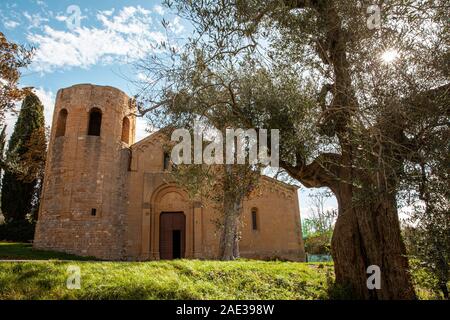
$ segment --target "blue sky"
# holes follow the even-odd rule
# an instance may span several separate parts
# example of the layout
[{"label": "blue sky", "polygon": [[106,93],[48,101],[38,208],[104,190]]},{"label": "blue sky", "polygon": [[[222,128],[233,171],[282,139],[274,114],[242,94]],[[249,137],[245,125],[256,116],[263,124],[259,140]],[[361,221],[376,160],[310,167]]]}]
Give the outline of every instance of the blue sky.
[{"label": "blue sky", "polygon": [[[132,67],[133,63],[154,52],[156,45],[168,37],[182,37],[186,35],[186,27],[179,18],[161,5],[161,1],[138,0],[116,1],[30,0],[7,1],[1,0],[0,5],[1,31],[11,40],[17,43],[33,46],[36,50],[33,63],[23,74],[21,86],[34,86],[46,109],[46,122],[50,123],[55,95],[58,89],[81,83],[90,83],[115,86],[132,95],[136,93],[137,89],[130,80],[138,80],[146,77]],[[146,135],[144,121],[140,121],[138,129],[138,140]],[[168,34],[162,26],[162,19],[169,22]],[[79,18],[79,25],[74,25],[76,14]],[[14,121],[14,117],[9,117],[8,122],[10,124]],[[12,130],[11,124],[8,131]]]},{"label": "blue sky", "polygon": [[[154,52],[154,46],[167,38],[181,38],[189,36],[189,26],[166,8],[161,5],[161,0],[116,0],[112,1],[62,0],[1,0],[0,5],[0,30],[11,40],[17,43],[34,46],[36,50],[34,61],[28,69],[24,70],[21,85],[36,87],[36,93],[44,104],[47,126],[51,123],[55,95],[59,89],[79,83],[89,83],[114,86],[124,91],[130,96],[136,93],[137,89],[131,80],[139,81],[145,78],[144,74],[140,73],[133,68],[133,63]],[[302,216],[304,217],[309,212],[308,197],[310,191],[303,189],[299,192]],[[137,124],[137,141],[147,135],[145,120],[140,119]],[[12,131],[16,118],[11,115],[7,117],[8,135]],[[334,208],[338,205],[333,198],[326,203],[327,208]],[[169,23],[168,34],[162,26],[162,18]],[[72,24],[76,21],[75,16],[79,17],[80,26]],[[75,11],[79,9],[80,15]]]}]

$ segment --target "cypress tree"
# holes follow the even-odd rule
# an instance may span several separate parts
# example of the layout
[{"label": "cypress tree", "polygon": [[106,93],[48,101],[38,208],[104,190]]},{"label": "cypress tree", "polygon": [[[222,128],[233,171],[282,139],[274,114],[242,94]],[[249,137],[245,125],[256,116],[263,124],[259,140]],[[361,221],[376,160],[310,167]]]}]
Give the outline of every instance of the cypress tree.
[{"label": "cypress tree", "polygon": [[[16,123],[8,145],[7,159],[18,159],[19,163],[22,157],[30,151],[30,139],[34,139],[37,133],[41,132],[44,134],[45,125],[44,120],[43,105],[37,96],[33,93],[29,93],[24,100]],[[13,220],[17,221],[21,220],[25,220],[27,214],[32,211],[34,202],[38,178],[29,179],[25,179],[11,166],[5,170],[2,186],[1,195],[1,206],[2,212],[7,221]]]}]

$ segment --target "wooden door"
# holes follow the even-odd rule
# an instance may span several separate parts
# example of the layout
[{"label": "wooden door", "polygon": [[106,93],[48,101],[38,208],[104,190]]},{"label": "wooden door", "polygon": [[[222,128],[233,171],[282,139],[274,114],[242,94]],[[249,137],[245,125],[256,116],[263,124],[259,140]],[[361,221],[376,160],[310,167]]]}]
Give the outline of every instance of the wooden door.
[{"label": "wooden door", "polygon": [[163,212],[160,217],[160,259],[172,259],[183,258],[185,254],[185,232],[186,226],[185,215],[180,212]]}]

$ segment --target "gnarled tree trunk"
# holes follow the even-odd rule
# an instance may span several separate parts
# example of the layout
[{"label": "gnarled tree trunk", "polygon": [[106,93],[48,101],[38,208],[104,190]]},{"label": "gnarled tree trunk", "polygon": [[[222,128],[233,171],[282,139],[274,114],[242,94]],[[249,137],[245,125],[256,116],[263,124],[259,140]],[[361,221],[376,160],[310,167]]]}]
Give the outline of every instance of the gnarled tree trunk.
[{"label": "gnarled tree trunk", "polygon": [[[294,167],[285,162],[281,161],[282,166],[294,177],[298,179],[307,187],[327,187],[332,190],[338,201],[338,216],[332,238],[332,251],[337,285],[350,288],[355,298],[368,299],[416,299],[408,268],[408,262],[405,256],[406,252],[401,236],[395,196],[385,191],[373,192],[366,194],[346,181],[360,181],[367,191],[373,189],[365,171],[357,172],[351,169],[353,165],[343,166],[342,162],[345,156],[331,153],[323,153],[309,165],[300,164]],[[380,267],[381,277],[381,289],[368,289],[367,280],[371,274],[367,274],[367,268],[372,265]],[[360,175],[366,175],[365,179],[355,179]]]},{"label": "gnarled tree trunk", "polygon": [[[395,197],[387,196],[369,204],[352,207],[352,195],[344,188],[337,194],[339,205],[339,213],[332,240],[332,254],[335,264],[336,283],[351,288],[356,297],[367,299],[415,299],[415,295],[408,269],[408,262],[405,256],[406,252],[401,237],[396,205]],[[381,274],[380,289],[369,289],[367,285],[367,278],[371,275],[366,273],[370,265],[379,266]]]},{"label": "gnarled tree trunk", "polygon": [[233,260],[239,257],[238,234],[238,227],[240,219],[240,209],[238,212],[234,211],[230,213],[229,210],[224,216],[224,224],[222,228],[222,231],[220,245],[220,260]]},{"label": "gnarled tree trunk", "polygon": [[242,210],[242,206],[244,195],[238,188],[234,188],[231,184],[235,183],[233,180],[233,174],[231,165],[225,165],[225,179],[224,188],[223,211],[223,224],[221,230],[221,235],[219,249],[221,260],[233,260],[239,257],[239,227]]}]

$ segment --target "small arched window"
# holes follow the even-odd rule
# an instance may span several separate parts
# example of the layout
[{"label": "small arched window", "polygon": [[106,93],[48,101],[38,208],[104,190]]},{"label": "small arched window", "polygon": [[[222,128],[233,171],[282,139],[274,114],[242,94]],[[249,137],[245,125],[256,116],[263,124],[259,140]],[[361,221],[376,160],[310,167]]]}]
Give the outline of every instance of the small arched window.
[{"label": "small arched window", "polygon": [[101,128],[102,117],[102,113],[100,109],[96,108],[92,108],[89,114],[89,116],[88,135],[95,136],[100,136]]},{"label": "small arched window", "polygon": [[66,127],[66,124],[68,113],[66,109],[63,109],[59,111],[56,127],[56,133],[55,137],[65,136]]},{"label": "small arched window", "polygon": [[129,144],[130,128],[130,122],[128,118],[126,117],[123,118],[122,127],[122,135],[121,140],[127,144]]},{"label": "small arched window", "polygon": [[252,230],[258,230],[258,215],[257,208],[252,208],[251,212],[252,226]]}]

